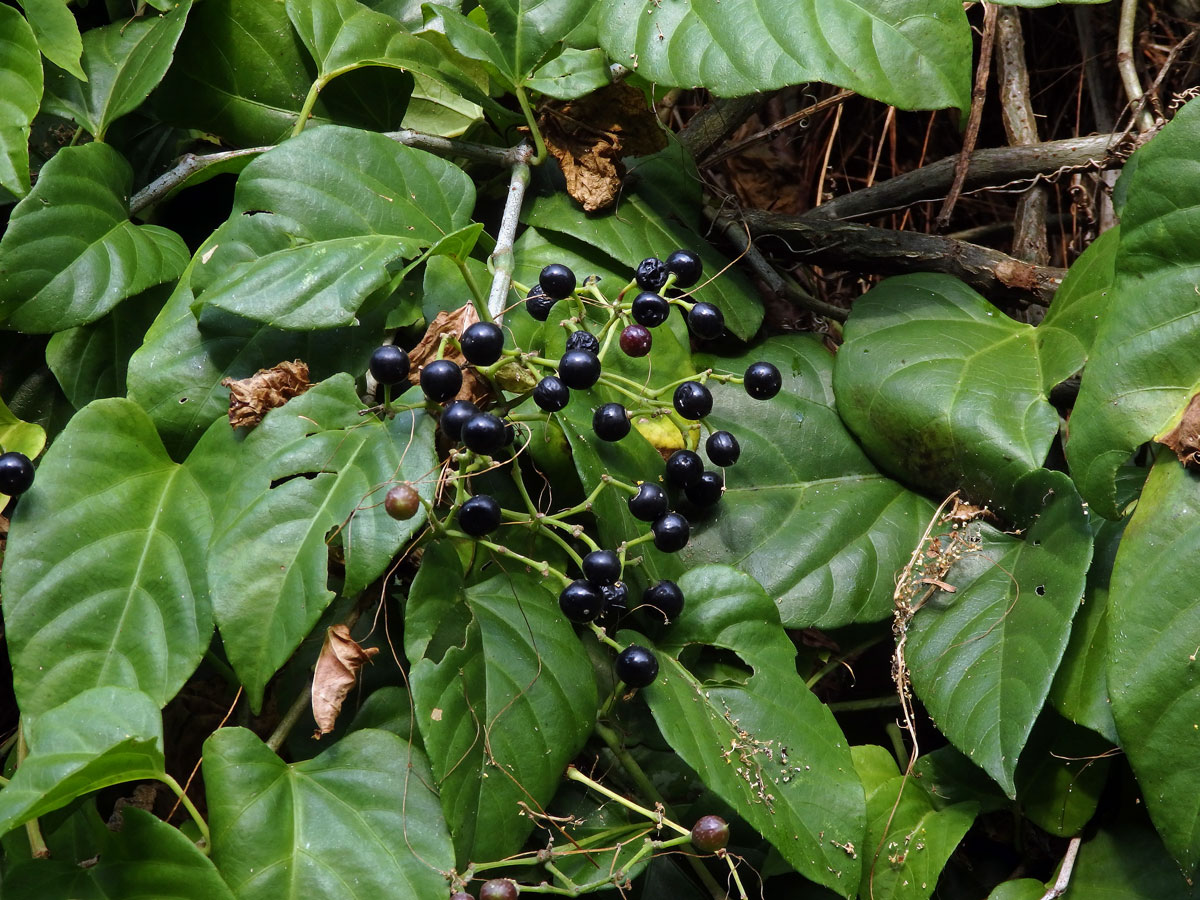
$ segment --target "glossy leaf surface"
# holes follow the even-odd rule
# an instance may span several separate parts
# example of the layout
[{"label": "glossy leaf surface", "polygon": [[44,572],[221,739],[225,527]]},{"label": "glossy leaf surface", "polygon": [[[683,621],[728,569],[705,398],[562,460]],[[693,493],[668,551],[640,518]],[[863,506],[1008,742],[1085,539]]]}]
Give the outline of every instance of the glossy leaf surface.
[{"label": "glossy leaf surface", "polygon": [[30,190],[28,142],[31,124],[42,100],[43,80],[41,60],[34,31],[17,10],[4,5],[0,10],[0,186],[20,198]]},{"label": "glossy leaf surface", "polygon": [[65,69],[81,79],[87,77],[80,66],[82,50],[82,39],[73,14],[68,7],[68,0],[23,0],[22,7],[35,36],[42,54],[53,63]]},{"label": "glossy leaf surface", "polygon": [[1120,238],[1120,226],[1115,226],[1096,239],[1072,265],[1055,296],[1045,317],[1035,330],[1040,359],[1044,370],[1043,383],[1052,386],[1080,370],[1088,358],[1098,332],[1108,316],[1113,290],[1115,260]]},{"label": "glossy leaf surface", "polygon": [[1102,830],[1081,847],[1067,892],[1062,896],[1067,900],[1194,900],[1200,896],[1200,888],[1188,884],[1175,862],[1164,849],[1161,841],[1149,826],[1140,824]]}]

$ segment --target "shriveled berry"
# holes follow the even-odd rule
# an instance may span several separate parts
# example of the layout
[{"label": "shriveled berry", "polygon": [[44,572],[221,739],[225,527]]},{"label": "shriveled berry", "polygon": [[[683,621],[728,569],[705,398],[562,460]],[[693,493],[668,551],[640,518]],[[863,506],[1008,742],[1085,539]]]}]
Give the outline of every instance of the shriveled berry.
[{"label": "shriveled berry", "polygon": [[730,432],[722,430],[711,433],[705,443],[706,453],[713,464],[718,466],[725,467],[733,465],[738,459],[740,455],[740,446],[738,441]]},{"label": "shriveled berry", "polygon": [[689,329],[698,337],[705,340],[711,340],[720,337],[724,331],[724,317],[719,308],[711,304],[703,302],[697,302],[689,312],[687,318]]},{"label": "shriveled berry", "polygon": [[472,418],[480,413],[478,407],[470,401],[462,400],[452,402],[444,407],[439,423],[444,434],[453,441],[461,440],[463,426]]},{"label": "shriveled berry", "polygon": [[657,676],[659,669],[657,659],[651,651],[644,647],[635,644],[629,646],[617,656],[615,667],[617,677],[628,686],[634,688],[645,687],[653,682]]},{"label": "shriveled berry", "polygon": [[402,483],[391,487],[385,496],[384,507],[390,517],[401,521],[410,519],[416,514],[420,507],[420,499],[417,491],[408,483]]},{"label": "shriveled berry", "polygon": [[697,506],[704,507],[715,505],[721,498],[724,488],[723,480],[717,472],[706,471],[694,482],[683,489],[688,500]]},{"label": "shriveled berry", "polygon": [[519,889],[516,883],[510,879],[492,879],[483,883],[480,889],[479,900],[517,900]]},{"label": "shriveled berry", "polygon": [[697,254],[684,248],[672,253],[666,260],[666,266],[668,270],[676,275],[675,287],[688,288],[695,284],[699,279],[702,273],[702,262]]},{"label": "shriveled berry", "polygon": [[642,261],[637,268],[635,278],[637,284],[642,291],[657,291],[663,287],[669,275],[669,271],[663,261],[653,256]]},{"label": "shriveled berry", "polygon": [[501,509],[497,501],[489,495],[483,494],[478,494],[468,498],[458,510],[458,523],[461,530],[472,537],[481,537],[489,533],[499,525],[501,518]]},{"label": "shriveled berry", "polygon": [[593,429],[596,435],[602,440],[613,442],[622,439],[630,433],[631,425],[625,409],[621,404],[613,402],[604,404],[597,408],[593,416]]},{"label": "shriveled berry", "polygon": [[458,393],[462,385],[462,372],[458,365],[449,360],[442,359],[431,362],[422,369],[420,376],[420,384],[423,391],[428,398],[436,402],[443,402],[452,398]]},{"label": "shriveled berry", "polygon": [[635,297],[631,306],[631,315],[637,323],[648,328],[654,328],[666,321],[670,313],[670,305],[666,299],[654,292],[644,291]]},{"label": "shriveled berry", "polygon": [[468,449],[476,453],[487,455],[496,451],[505,445],[505,423],[495,415],[488,413],[479,413],[468,420],[462,427],[461,439]]},{"label": "shriveled berry", "polygon": [[773,364],[763,361],[759,361],[748,367],[744,376],[744,387],[748,395],[753,399],[762,400],[771,399],[779,393],[782,385],[782,378],[780,372]]},{"label": "shriveled berry", "polygon": [[655,547],[663,552],[671,553],[682,549],[688,542],[690,535],[690,524],[685,517],[677,513],[669,512],[655,521],[651,527]]},{"label": "shriveled berry", "polygon": [[616,582],[620,578],[621,566],[619,555],[614,551],[605,549],[590,552],[582,558],[582,570],[585,577],[589,582],[597,586],[610,585]]},{"label": "shriveled berry", "polygon": [[653,341],[651,333],[645,326],[638,324],[633,324],[624,328],[619,337],[619,345],[623,352],[634,359],[646,356],[651,350]]},{"label": "shriveled berry", "polygon": [[537,321],[543,322],[547,320],[552,309],[557,301],[546,294],[539,284],[534,286],[527,295],[525,303],[526,309],[530,316]]},{"label": "shriveled berry", "polygon": [[504,334],[500,327],[490,322],[476,322],[469,326],[461,335],[460,344],[463,355],[467,361],[476,366],[486,366],[496,362],[500,357],[504,341]]},{"label": "shriveled berry", "polygon": [[538,407],[547,412],[557,412],[566,407],[570,398],[570,390],[557,376],[546,376],[535,387],[533,391],[533,400]]},{"label": "shriveled berry", "polygon": [[560,609],[566,618],[572,622],[583,623],[591,621],[601,612],[603,605],[603,599],[600,591],[586,580],[579,579],[566,586],[560,593],[559,598]]},{"label": "shriveled berry", "polygon": [[678,386],[673,395],[673,405],[675,409],[683,418],[691,420],[700,420],[712,412],[713,400],[710,390],[704,385],[695,381],[686,381]]},{"label": "shriveled berry", "polygon": [[385,385],[394,385],[406,379],[410,370],[410,361],[407,353],[402,349],[393,345],[383,345],[375,350],[370,358],[369,371],[376,381]]},{"label": "shriveled berry", "polygon": [[577,330],[569,334],[566,340],[565,349],[568,351],[581,350],[594,354],[598,354],[600,350],[600,343],[596,336],[585,330]]},{"label": "shriveled berry", "polygon": [[698,480],[704,471],[703,461],[698,454],[689,450],[676,450],[668,459],[665,466],[665,477],[668,482],[679,487],[684,487]]},{"label": "shriveled berry", "polygon": [[32,486],[35,475],[35,470],[29,458],[24,454],[18,451],[8,451],[0,455],[0,494],[12,496],[22,494]]},{"label": "shriveled berry", "polygon": [[665,491],[656,484],[644,482],[638,486],[638,492],[628,500],[628,506],[631,513],[634,517],[642,521],[651,522],[666,513],[668,508],[668,499]]},{"label": "shriveled berry", "polygon": [[600,586],[605,612],[614,611],[623,612],[627,607],[628,589],[625,583],[618,581],[613,584]]},{"label": "shriveled berry", "polygon": [[698,820],[694,825],[691,834],[691,842],[696,849],[706,852],[714,852],[725,848],[729,842],[730,832],[728,824],[721,818],[715,815],[706,815]]},{"label": "shriveled berry", "polygon": [[546,295],[557,300],[567,298],[575,289],[577,280],[573,271],[567,266],[555,263],[547,266],[540,272],[539,283]]},{"label": "shriveled berry", "polygon": [[684,607],[684,596],[682,591],[675,582],[668,580],[662,580],[647,588],[643,593],[642,603],[658,611],[666,621],[673,621],[679,616]]},{"label": "shriveled berry", "polygon": [[597,355],[580,350],[566,352],[559,361],[558,376],[570,389],[586,389],[591,387],[598,381],[601,370],[601,365]]}]

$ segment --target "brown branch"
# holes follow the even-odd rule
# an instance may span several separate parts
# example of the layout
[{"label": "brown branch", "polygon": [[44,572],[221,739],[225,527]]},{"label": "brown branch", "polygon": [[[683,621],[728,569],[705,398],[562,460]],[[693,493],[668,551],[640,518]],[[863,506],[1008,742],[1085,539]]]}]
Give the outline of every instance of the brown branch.
[{"label": "brown branch", "polygon": [[1065,274],[1063,269],[1032,265],[992,249],[938,235],[892,230],[857,224],[777,214],[759,210],[744,210],[741,217],[754,236],[774,235],[807,264],[838,267],[875,274],[900,274],[918,271],[939,272],[954,275],[986,296],[1007,303],[1031,300],[1040,305],[1047,305]]},{"label": "brown branch", "polygon": [[976,146],[986,92],[986,87],[995,35],[998,6],[990,3],[984,3],[984,27],[981,42],[981,51],[972,93],[972,100],[964,142],[950,190],[936,223],[939,230],[944,230],[948,225],[967,176],[971,154]]},{"label": "brown branch", "polygon": [[736,144],[725,148],[702,160],[700,164],[705,167],[713,166],[730,157],[741,153],[753,146],[772,140],[792,125],[828,108],[841,104],[845,100],[854,95],[853,91],[843,90],[832,96],[821,100],[783,118],[770,126],[751,135]]},{"label": "brown branch", "polygon": [[678,138],[694,159],[700,159],[765,105],[772,95],[768,93],[758,93],[736,98],[718,98],[690,119],[686,127],[678,133]]}]

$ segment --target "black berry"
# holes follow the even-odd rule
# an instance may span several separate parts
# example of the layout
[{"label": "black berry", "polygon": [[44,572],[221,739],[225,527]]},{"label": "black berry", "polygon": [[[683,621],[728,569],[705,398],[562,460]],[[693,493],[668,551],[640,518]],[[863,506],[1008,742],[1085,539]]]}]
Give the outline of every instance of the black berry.
[{"label": "black berry", "polygon": [[715,465],[725,467],[733,465],[738,459],[740,455],[740,446],[736,438],[730,433],[724,430],[713,432],[706,441],[705,448],[710,461]]},{"label": "black berry", "polygon": [[703,462],[699,455],[689,450],[677,450],[668,458],[665,468],[665,476],[668,482],[679,487],[684,487],[699,480],[704,470]]},{"label": "black berry", "polygon": [[615,669],[617,677],[631,688],[640,688],[651,684],[657,676],[659,670],[659,666],[656,658],[652,652],[646,648],[635,644],[628,647],[619,654],[616,660]]},{"label": "black berry", "polygon": [[689,312],[687,318],[688,325],[691,332],[701,339],[710,340],[720,337],[724,331],[724,318],[719,308],[709,303],[697,302]]},{"label": "black berry", "polygon": [[397,520],[407,520],[412,518],[420,508],[420,500],[417,492],[409,483],[403,483],[391,487],[385,496],[384,507],[389,516]]},{"label": "black berry", "polygon": [[494,452],[504,446],[506,442],[505,423],[498,417],[489,413],[480,413],[470,418],[461,428],[461,438],[464,444],[473,452],[486,455]]},{"label": "black berry", "polygon": [[619,555],[613,550],[597,550],[589,553],[582,558],[582,570],[586,579],[594,585],[600,586],[613,584],[620,578],[621,566]]},{"label": "black berry", "polygon": [[543,322],[547,320],[552,309],[557,301],[545,294],[540,285],[535,285],[529,292],[525,302],[526,310],[533,319]]},{"label": "black berry", "polygon": [[600,589],[604,605],[604,611],[624,611],[627,607],[628,589],[625,583],[620,580],[611,585],[601,585]]},{"label": "black berry", "polygon": [[684,606],[684,594],[675,582],[667,580],[662,580],[647,588],[643,593],[642,602],[660,612],[666,621],[673,621],[680,615]]},{"label": "black berry", "polygon": [[439,421],[440,426],[444,434],[453,441],[461,440],[463,425],[480,412],[477,406],[469,401],[462,400],[453,402],[445,406]]},{"label": "black berry", "polygon": [[499,525],[501,518],[501,509],[497,501],[489,495],[479,494],[469,498],[463,503],[458,512],[458,523],[461,530],[472,537],[481,537],[489,533]]},{"label": "black berry", "polygon": [[394,385],[406,379],[410,369],[410,361],[407,353],[402,349],[393,345],[385,345],[376,349],[372,354],[369,365],[369,371],[376,381],[385,385]]},{"label": "black berry", "polygon": [[583,623],[591,621],[602,611],[603,599],[601,593],[588,581],[580,579],[572,582],[561,591],[559,597],[560,608],[566,618],[572,622]]},{"label": "black berry", "polygon": [[713,399],[710,390],[704,385],[695,381],[686,381],[677,387],[673,396],[673,405],[675,409],[684,419],[697,420],[704,418],[712,411]]},{"label": "black berry", "polygon": [[714,852],[725,848],[729,842],[730,832],[729,825],[721,818],[714,815],[707,815],[698,820],[693,827],[691,834],[691,843],[699,850],[706,852]]},{"label": "black berry", "polygon": [[638,324],[632,324],[623,329],[619,338],[619,344],[622,351],[631,357],[638,358],[646,356],[651,350],[653,341],[651,333],[645,326]]},{"label": "black berry", "polygon": [[668,497],[661,487],[652,483],[644,482],[639,485],[637,494],[629,499],[628,506],[632,515],[641,521],[652,522],[667,512],[668,506]]},{"label": "black berry", "polygon": [[535,387],[532,393],[535,404],[544,411],[555,412],[562,410],[568,404],[570,397],[570,390],[557,376],[546,376]]},{"label": "black berry", "polygon": [[462,372],[458,365],[451,361],[442,359],[431,362],[422,369],[420,376],[420,384],[423,391],[428,398],[436,402],[443,402],[449,400],[457,395],[462,385]]},{"label": "black berry", "polygon": [[662,288],[668,278],[669,272],[665,263],[660,259],[652,257],[643,260],[639,265],[636,271],[635,280],[640,289],[644,291],[657,291]]},{"label": "black berry", "polygon": [[519,893],[519,889],[516,883],[510,879],[492,879],[485,882],[480,889],[479,900],[517,900]]},{"label": "black berry", "polygon": [[569,351],[580,350],[594,354],[598,354],[600,350],[600,344],[596,336],[585,330],[578,330],[569,334],[566,340],[565,350]]},{"label": "black berry", "polygon": [[572,270],[563,264],[552,264],[545,267],[541,272],[539,278],[539,284],[546,295],[557,300],[566,298],[574,291],[577,283],[576,277]]},{"label": "black berry", "polygon": [[668,270],[676,275],[675,287],[688,288],[695,284],[699,279],[702,273],[702,262],[696,254],[687,250],[681,249],[672,253],[666,260],[666,266]]},{"label": "black berry", "polygon": [[486,322],[475,322],[462,333],[460,344],[463,355],[467,361],[476,366],[486,366],[496,362],[500,357],[504,341],[504,335],[502,329],[494,323]]},{"label": "black berry", "polygon": [[690,536],[690,525],[685,517],[677,513],[669,512],[658,519],[652,524],[653,542],[656,548],[663,552],[671,553],[682,549],[687,543]]},{"label": "black berry", "polygon": [[654,328],[666,321],[669,316],[670,308],[668,301],[658,294],[651,292],[642,292],[635,297],[631,306],[631,315],[637,323],[648,328]]},{"label": "black berry", "polygon": [[572,389],[586,389],[591,387],[598,381],[601,370],[601,366],[598,355],[580,350],[566,352],[559,362],[558,375],[562,382]]},{"label": "black berry", "polygon": [[779,370],[769,362],[761,361],[753,364],[747,368],[744,377],[744,387],[748,395],[753,399],[762,400],[770,399],[779,393],[782,385],[782,379]]},{"label": "black berry", "polygon": [[21,494],[28,490],[34,481],[35,471],[31,462],[27,456],[17,451],[8,451],[0,455],[0,494],[13,496]]},{"label": "black berry", "polygon": [[684,491],[688,500],[697,506],[704,507],[715,505],[720,499],[723,492],[723,479],[716,472],[706,471],[694,482],[684,487]]},{"label": "black berry", "polygon": [[621,404],[613,402],[598,407],[593,416],[593,430],[600,439],[611,442],[620,440],[630,433],[631,427],[625,408]]}]

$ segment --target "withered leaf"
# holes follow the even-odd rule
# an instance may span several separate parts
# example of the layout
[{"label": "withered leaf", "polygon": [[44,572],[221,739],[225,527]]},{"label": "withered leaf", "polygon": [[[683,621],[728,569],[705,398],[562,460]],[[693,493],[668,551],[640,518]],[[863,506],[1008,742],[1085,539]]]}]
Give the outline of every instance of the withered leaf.
[{"label": "withered leaf", "polygon": [[230,389],[229,420],[232,427],[246,426],[251,427],[258,425],[269,410],[282,406],[290,399],[303,393],[310,387],[308,365],[298,358],[292,362],[282,362],[270,369],[261,369],[251,377],[238,380],[226,377],[220,383]]},{"label": "withered leaf", "polygon": [[318,727],[313,736],[315,740],[332,730],[346,698],[356,682],[359,670],[380,651],[378,647],[364,648],[351,638],[349,628],[342,623],[328,629],[315,669],[312,687],[312,711]]},{"label": "withered leaf", "polygon": [[1185,466],[1194,467],[1200,466],[1200,393],[1192,396],[1177,426],[1157,440],[1175,452],[1180,462]]},{"label": "withered leaf", "polygon": [[[419,383],[420,369],[436,357],[443,335],[448,334],[456,338],[469,326],[479,321],[478,314],[471,302],[455,310],[439,312],[429,326],[418,344],[408,353],[410,361],[409,381],[414,384]],[[454,399],[477,403],[489,395],[489,386],[467,363],[457,345],[448,343],[441,357],[457,363],[463,370],[463,385]]]},{"label": "withered leaf", "polygon": [[538,123],[549,152],[558,159],[566,180],[568,193],[589,212],[606,208],[616,201],[625,173],[621,157],[649,155],[665,148],[667,141],[664,131],[640,90],[622,81],[600,89],[584,97],[568,101],[549,101],[541,107]]}]

